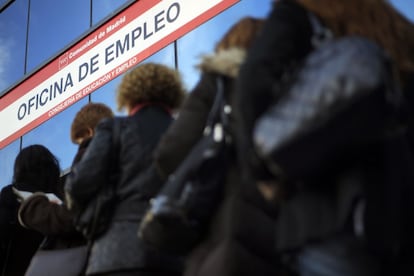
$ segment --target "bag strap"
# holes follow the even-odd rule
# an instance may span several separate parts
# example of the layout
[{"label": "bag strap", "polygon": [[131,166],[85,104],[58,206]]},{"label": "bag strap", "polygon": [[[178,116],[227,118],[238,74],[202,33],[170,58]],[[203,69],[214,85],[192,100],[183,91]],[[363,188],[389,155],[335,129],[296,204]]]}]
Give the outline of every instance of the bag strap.
[{"label": "bag strap", "polygon": [[[120,142],[121,122],[119,118],[114,118],[113,122],[112,137],[112,151],[111,166],[110,171],[111,169],[111,175],[116,173],[118,171],[117,166],[118,166],[117,162],[119,154]],[[93,223],[92,221],[91,231],[91,235],[93,236],[96,230],[96,228],[98,224],[101,204],[95,204],[94,208]],[[100,189],[105,189],[112,188],[114,187],[103,187]],[[99,198],[99,193],[97,195]]]},{"label": "bag strap", "polygon": [[120,143],[121,123],[121,118],[114,118],[113,130],[112,134],[112,138],[113,152],[112,150],[113,158],[114,162],[112,164],[111,169],[116,171],[118,170],[115,170],[116,166],[114,166],[115,161],[119,160],[118,159],[120,147]]},{"label": "bag strap", "polygon": [[209,113],[203,135],[206,136],[210,135],[212,131],[212,134],[216,142],[221,142],[224,138],[228,137],[229,131],[229,116],[231,112],[231,107],[227,103],[225,97],[224,89],[224,85],[222,77],[218,76],[216,79],[216,93],[214,101]]},{"label": "bag strap", "polygon": [[182,202],[186,200],[186,193],[182,193],[182,189],[186,186],[186,181],[184,181],[189,175],[193,175],[204,161],[214,157],[220,149],[221,145],[229,143],[228,135],[228,129],[229,115],[231,111],[230,107],[226,105],[225,100],[223,80],[218,76],[216,81],[217,89],[213,105],[209,113],[203,135],[193,147],[184,160],[183,160],[174,173],[169,176],[169,182],[174,182],[174,184],[169,185],[165,185],[160,194],[174,197],[178,195],[185,194],[181,199]]},{"label": "bag strap", "polygon": [[[119,156],[120,144],[121,122],[121,118],[113,118],[112,141],[113,146],[112,150],[111,169],[111,173],[115,173],[118,171],[117,166],[118,160],[117,156]],[[101,204],[97,204],[99,199],[95,203],[93,216],[93,220],[91,226],[91,236],[93,237],[97,228],[98,222],[98,218],[100,214],[100,210]],[[91,253],[93,243],[93,239],[88,239],[87,246],[87,255],[86,259],[88,260]],[[89,262],[85,262],[85,266],[82,271],[86,271],[88,263]],[[106,187],[106,186],[102,189],[112,188],[114,187]],[[99,193],[97,195],[99,198]]]},{"label": "bag strap", "polygon": [[322,24],[320,20],[316,15],[311,12],[308,12],[308,17],[311,24],[312,29],[312,33],[311,42],[314,48],[318,48],[326,42],[332,39],[334,36],[331,30]]}]

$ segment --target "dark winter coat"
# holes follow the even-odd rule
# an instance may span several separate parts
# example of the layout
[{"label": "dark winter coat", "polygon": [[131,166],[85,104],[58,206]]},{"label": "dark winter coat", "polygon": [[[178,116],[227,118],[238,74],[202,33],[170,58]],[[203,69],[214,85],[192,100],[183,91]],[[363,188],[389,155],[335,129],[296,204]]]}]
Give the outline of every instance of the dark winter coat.
[{"label": "dark winter coat", "polygon": [[[23,276],[30,262],[32,257],[38,248],[44,237],[44,236],[37,232],[36,231],[27,229],[20,225],[17,218],[18,209],[20,204],[12,189],[13,185],[8,185],[1,190],[0,197],[0,225],[1,253],[0,260],[1,264],[0,269],[0,275],[9,276]],[[19,184],[17,188],[28,191],[27,185]]]},{"label": "dark winter coat", "polygon": [[[273,242],[274,224],[274,218],[272,212],[266,212],[267,206],[253,182],[241,184],[235,155],[233,160],[229,160],[230,167],[227,173],[224,185],[225,195],[214,214],[205,236],[202,240],[188,256],[184,276],[197,276],[262,275],[276,275],[276,258],[273,253],[273,249],[268,245]],[[200,138],[216,93],[217,86],[216,81],[219,76],[224,79],[225,94],[231,98],[236,74],[240,65],[244,58],[244,51],[233,49],[229,49],[212,56],[205,58],[200,66],[203,72],[199,82],[184,103],[177,119],[171,126],[163,137],[155,153],[157,167],[161,174],[165,177],[172,173],[186,156],[192,147]]]},{"label": "dark winter coat", "polygon": [[79,162],[86,151],[89,145],[91,140],[92,140],[92,137],[88,138],[87,138],[82,141],[78,148],[78,150],[76,154],[72,163],[72,166]]},{"label": "dark winter coat", "polygon": [[[288,175],[283,176],[288,179],[283,188],[288,194],[281,205],[276,229],[277,249],[281,251],[299,248],[307,244],[330,237],[342,232],[354,233],[354,227],[363,224],[365,233],[369,238],[368,243],[376,254],[388,258],[396,241],[411,228],[398,229],[399,225],[394,229],[391,228],[401,222],[400,218],[410,213],[406,200],[394,202],[395,198],[403,198],[413,192],[408,180],[414,179],[410,169],[414,163],[412,152],[412,141],[408,140],[404,129],[399,133],[390,131],[390,137],[370,141],[364,145],[362,138],[358,147],[353,144],[326,157],[313,151],[317,146],[321,148],[344,134],[358,140],[357,123],[369,116],[373,119],[371,124],[366,124],[364,131],[369,132],[370,128],[383,120],[387,111],[382,102],[376,100],[385,94],[383,89],[372,94],[371,99],[349,108],[346,118],[321,126],[307,126],[307,133],[313,134],[297,140],[302,142],[293,143],[284,161],[289,158],[289,167],[285,163],[274,160]],[[239,151],[243,156],[245,172],[252,168],[257,178],[263,170],[262,161],[258,161],[254,149],[252,138],[256,120],[283,96],[285,80],[311,50],[311,42],[312,30],[307,11],[294,1],[282,0],[276,2],[267,22],[263,28],[263,35],[257,39],[240,71],[237,89],[237,96],[235,109],[240,120],[238,136],[240,147]],[[363,222],[355,223],[353,215],[353,207],[360,197],[365,195],[368,202]],[[391,214],[398,209],[403,211],[389,220]],[[403,255],[412,256],[402,249]],[[395,179],[395,188],[391,179]],[[296,108],[301,108],[298,102]],[[394,232],[389,236],[390,230]]]},{"label": "dark winter coat", "polygon": [[42,192],[36,192],[27,199],[23,201],[19,209],[18,216],[20,224],[29,229],[34,230],[47,236],[47,241],[42,245],[42,249],[53,249],[68,248],[87,244],[86,241],[82,236],[75,228],[74,223],[74,213],[67,208],[65,204],[57,204],[49,201],[47,197]]},{"label": "dark winter coat", "polygon": [[[160,106],[150,105],[144,107],[132,116],[114,119],[121,120],[121,131],[119,139],[119,150],[116,154],[119,159],[117,165],[120,172],[116,186],[117,203],[114,207],[114,213],[110,227],[106,233],[94,241],[86,273],[104,273],[128,270],[133,271],[145,270],[166,271],[176,271],[181,269],[181,264],[177,258],[163,255],[145,245],[137,236],[137,230],[142,217],[149,205],[149,201],[157,192],[162,182],[153,181],[151,174],[152,153],[161,136],[172,121],[171,115]],[[84,206],[96,195],[101,185],[105,185],[109,177],[113,148],[113,119],[102,121],[98,126],[94,137],[81,161],[73,167],[72,173],[68,176],[65,187],[75,203],[79,206]]]},{"label": "dark winter coat", "polygon": [[237,136],[238,143],[241,147],[239,151],[243,155],[241,159],[245,161],[255,160],[254,155],[251,137],[256,119],[266,111],[283,93],[283,86],[276,85],[285,77],[289,77],[289,70],[293,69],[309,53],[312,48],[311,44],[312,28],[308,18],[308,14],[306,10],[293,1],[283,0],[273,4],[278,7],[273,8],[263,27],[262,33],[266,34],[259,37],[249,51],[245,63],[240,69],[240,76],[237,81],[237,92],[238,96],[235,99],[235,108],[236,115],[240,117]]},{"label": "dark winter coat", "polygon": [[[284,94],[284,79],[289,79],[290,75],[312,49],[311,41],[312,33],[312,28],[307,12],[304,8],[293,1],[283,0],[275,3],[271,13],[265,23],[262,32],[249,51],[245,62],[241,68],[237,83],[234,109],[238,120],[236,136],[243,174],[246,179],[252,178],[265,179],[269,176],[262,161],[257,157],[254,149],[252,137],[256,119],[266,112]],[[301,233],[300,229],[289,229],[294,234]],[[283,192],[289,194],[291,187],[284,187]],[[279,215],[277,223],[284,225]],[[281,232],[280,226],[274,232]],[[285,241],[290,242],[289,234]],[[310,218],[310,222],[317,221]],[[283,208],[280,215],[283,215]]]}]

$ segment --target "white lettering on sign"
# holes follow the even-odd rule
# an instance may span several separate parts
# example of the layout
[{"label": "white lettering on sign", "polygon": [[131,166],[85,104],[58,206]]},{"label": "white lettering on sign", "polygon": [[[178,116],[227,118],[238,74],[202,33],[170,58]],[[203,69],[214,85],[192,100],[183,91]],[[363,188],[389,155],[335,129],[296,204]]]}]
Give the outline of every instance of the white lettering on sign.
[{"label": "white lettering on sign", "polygon": [[139,63],[144,59],[161,49],[191,30],[240,0],[139,0],[114,17],[38,71],[29,77],[0,99],[0,121],[2,125],[0,129],[0,149],[25,133],[67,108],[71,105]]}]

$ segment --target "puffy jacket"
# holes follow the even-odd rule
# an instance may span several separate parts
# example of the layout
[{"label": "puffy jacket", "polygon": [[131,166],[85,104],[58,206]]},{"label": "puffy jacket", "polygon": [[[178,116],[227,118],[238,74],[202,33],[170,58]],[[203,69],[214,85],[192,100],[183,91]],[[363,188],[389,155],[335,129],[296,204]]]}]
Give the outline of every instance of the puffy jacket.
[{"label": "puffy jacket", "polygon": [[[106,233],[94,242],[88,266],[87,273],[99,273],[124,270],[160,268],[164,270],[180,270],[180,262],[175,257],[163,255],[148,247],[137,237],[137,229],[143,215],[149,204],[149,199],[155,195],[162,182],[156,178],[151,168],[152,160],[152,153],[161,136],[172,121],[171,115],[160,106],[149,105],[144,107],[132,116],[105,120],[98,125],[95,135],[81,161],[73,167],[73,171],[68,177],[65,188],[75,203],[81,206],[86,205],[98,192],[101,186],[106,184],[112,171],[111,167],[113,163],[119,172],[116,188],[116,194],[117,200],[111,225]],[[121,120],[121,130],[118,138],[118,149],[115,153],[113,139],[113,120]],[[117,161],[113,162],[114,156]]]}]

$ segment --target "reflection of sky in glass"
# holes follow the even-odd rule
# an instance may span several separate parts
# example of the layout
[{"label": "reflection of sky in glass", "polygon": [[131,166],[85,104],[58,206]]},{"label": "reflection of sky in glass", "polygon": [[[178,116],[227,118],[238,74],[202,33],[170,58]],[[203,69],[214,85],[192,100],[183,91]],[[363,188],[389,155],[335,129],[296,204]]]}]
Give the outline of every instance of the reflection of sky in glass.
[{"label": "reflection of sky in glass", "polygon": [[5,185],[6,185],[11,182],[12,179],[13,169],[14,160],[18,153],[19,152],[20,142],[21,141],[17,140],[12,143],[5,148],[1,150],[0,155],[0,188]]},{"label": "reflection of sky in glass", "polygon": [[[28,39],[29,45],[28,49],[27,72],[29,72],[51,57],[55,55],[89,28],[89,12],[90,8],[89,1],[81,0],[62,1],[48,0],[31,1],[30,7],[29,34]],[[45,12],[46,11],[54,11],[52,12]]]},{"label": "reflection of sky in glass", "polygon": [[414,1],[406,0],[390,0],[389,2],[393,4],[395,8],[401,12],[404,16],[412,22],[414,22]]},{"label": "reflection of sky in glass", "polygon": [[92,11],[93,9],[92,18],[92,24],[94,25],[98,23],[105,18],[113,16],[113,13],[120,7],[124,4],[130,2],[134,2],[130,0],[119,0],[115,1],[103,0],[92,0]]},{"label": "reflection of sky in glass", "polygon": [[243,0],[241,4],[237,4],[217,16],[191,32],[187,34],[178,40],[178,65],[179,69],[183,75],[187,88],[190,89],[195,85],[199,75],[194,66],[198,64],[201,55],[211,53],[216,43],[233,24],[241,18],[245,16],[264,18],[270,10],[271,4],[271,0],[260,0],[260,5],[258,0]]},{"label": "reflection of sky in glass", "polygon": [[27,15],[28,0],[17,0],[0,13],[0,96],[4,90],[22,78],[24,74],[24,60],[25,46]]},{"label": "reflection of sky in glass", "polygon": [[[32,70],[65,48],[87,30],[89,26],[90,1],[81,0],[70,0],[55,1],[51,0],[35,1],[31,0],[30,27],[28,54],[28,71]],[[201,55],[210,53],[218,40],[228,29],[231,25],[244,16],[265,17],[270,10],[271,0],[242,0],[237,4],[181,38],[177,41],[178,59],[178,67],[189,90],[193,87],[197,80],[199,75],[194,67],[199,61]],[[9,7],[0,14],[0,95],[13,84],[22,79],[24,72],[24,61],[28,0],[15,0]],[[23,146],[38,143],[45,145],[58,157],[63,169],[69,167],[77,147],[69,141],[70,125],[75,114],[87,101],[87,97],[24,136],[22,142]],[[20,141],[16,141],[0,151],[0,187],[11,181],[13,162],[20,146]],[[96,24],[111,15],[114,11],[131,0],[112,1],[104,0],[92,0],[92,24]],[[115,91],[122,78],[118,77],[91,95],[91,100],[95,102],[102,102],[107,104],[116,111]],[[145,61],[160,62],[174,67],[174,45],[170,45],[152,56]],[[414,22],[414,2],[406,0],[392,0],[393,5]],[[116,112],[117,115],[125,115],[124,113]]]}]

